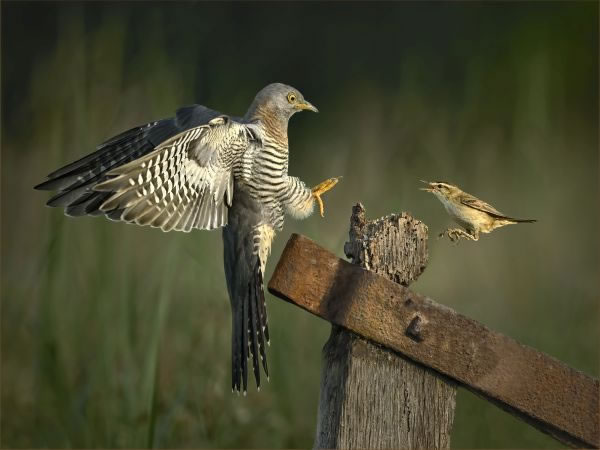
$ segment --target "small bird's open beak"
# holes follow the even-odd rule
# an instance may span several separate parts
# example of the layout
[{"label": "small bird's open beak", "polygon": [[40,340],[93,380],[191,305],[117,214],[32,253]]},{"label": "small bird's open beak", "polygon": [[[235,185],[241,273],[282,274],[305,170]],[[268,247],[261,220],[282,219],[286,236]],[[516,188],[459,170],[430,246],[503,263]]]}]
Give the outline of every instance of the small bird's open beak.
[{"label": "small bird's open beak", "polygon": [[420,180],[420,181],[429,185],[429,187],[424,188],[420,188],[420,190],[428,192],[433,192],[434,190],[432,183],[424,180]]},{"label": "small bird's open beak", "polygon": [[317,108],[309,102],[305,100],[301,103],[298,103],[296,106],[297,109],[304,110],[309,110],[313,112],[318,113],[319,112]]}]

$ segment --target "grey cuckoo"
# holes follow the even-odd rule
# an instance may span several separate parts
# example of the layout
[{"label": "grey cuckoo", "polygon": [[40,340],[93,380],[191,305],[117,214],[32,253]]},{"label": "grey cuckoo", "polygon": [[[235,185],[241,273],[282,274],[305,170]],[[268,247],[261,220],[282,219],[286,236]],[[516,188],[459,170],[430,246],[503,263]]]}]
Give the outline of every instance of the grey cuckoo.
[{"label": "grey cuckoo", "polygon": [[275,232],[282,229],[286,212],[297,218],[305,218],[311,214],[316,200],[323,216],[323,204],[320,196],[336,184],[338,178],[330,178],[311,190],[299,178],[288,176],[288,121],[294,113],[303,110],[318,111],[296,89],[276,82],[267,86],[258,93],[243,118],[230,117],[200,105],[183,107],[176,111],[175,117],[156,121],[130,129],[98,146],[95,152],[51,173],[36,189],[59,191],[46,204],[55,207],[64,207],[67,216],[104,215],[110,219],[160,228],[164,231],[223,228],[224,268],[232,312],[232,389],[246,392],[250,358],[257,386],[260,390],[260,361],[268,378],[268,371],[265,345],[269,339],[263,281],[265,266]]}]

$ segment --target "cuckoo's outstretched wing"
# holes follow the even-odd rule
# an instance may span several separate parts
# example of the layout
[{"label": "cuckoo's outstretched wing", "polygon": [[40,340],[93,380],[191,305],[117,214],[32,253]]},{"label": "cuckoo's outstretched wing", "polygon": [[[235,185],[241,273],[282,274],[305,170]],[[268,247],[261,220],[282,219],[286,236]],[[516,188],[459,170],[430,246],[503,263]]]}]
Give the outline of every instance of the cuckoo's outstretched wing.
[{"label": "cuckoo's outstretched wing", "polygon": [[59,190],[58,194],[51,198],[47,205],[65,207],[66,214],[75,216],[104,214],[111,219],[161,227],[165,231],[173,229],[189,231],[193,228],[208,229],[225,225],[227,218],[226,209],[231,200],[232,192],[231,165],[249,143],[256,139],[251,130],[252,125],[235,121],[224,115],[200,105],[192,105],[178,110],[175,118],[162,120],[131,129],[100,145],[95,152],[50,174],[47,181],[38,185],[36,189]]},{"label": "cuckoo's outstretched wing", "polygon": [[232,390],[246,392],[248,380],[248,363],[250,359],[257,386],[260,390],[260,363],[269,379],[265,344],[269,344],[269,336],[263,280],[266,261],[269,254],[272,240],[274,236],[274,228],[264,223],[264,215],[261,205],[244,190],[238,189],[234,198],[232,206],[229,210],[229,223],[223,230],[224,256],[225,273],[232,311]]},{"label": "cuckoo's outstretched wing", "polygon": [[189,231],[194,228],[201,229],[211,229],[221,227],[227,223],[227,209],[233,199],[233,165],[256,138],[248,126],[221,115],[200,126],[182,132],[162,143],[151,153],[108,172],[109,179],[95,186],[93,190],[113,193],[99,208],[103,211],[110,212],[117,219],[138,224],[159,227],[164,231],[176,230]]}]

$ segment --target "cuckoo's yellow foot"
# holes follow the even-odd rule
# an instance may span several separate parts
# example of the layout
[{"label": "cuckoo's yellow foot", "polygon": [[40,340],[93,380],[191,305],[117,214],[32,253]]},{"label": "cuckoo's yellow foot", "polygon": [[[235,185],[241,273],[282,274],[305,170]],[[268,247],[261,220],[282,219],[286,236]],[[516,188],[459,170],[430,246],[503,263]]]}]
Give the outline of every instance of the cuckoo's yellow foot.
[{"label": "cuckoo's yellow foot", "polygon": [[343,176],[336,177],[330,178],[322,182],[313,188],[312,189],[312,195],[317,201],[319,205],[319,209],[321,217],[324,217],[324,205],[322,200],[321,195],[333,188],[339,181]]}]

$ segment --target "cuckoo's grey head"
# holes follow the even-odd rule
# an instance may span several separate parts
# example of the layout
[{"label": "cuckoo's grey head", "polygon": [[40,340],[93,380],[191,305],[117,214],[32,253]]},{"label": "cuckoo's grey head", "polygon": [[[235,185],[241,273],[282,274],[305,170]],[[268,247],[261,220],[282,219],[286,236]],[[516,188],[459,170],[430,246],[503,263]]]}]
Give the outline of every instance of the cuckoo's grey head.
[{"label": "cuckoo's grey head", "polygon": [[318,109],[305,99],[301,93],[296,89],[290,86],[279,83],[274,83],[268,85],[257,94],[249,110],[250,115],[271,116],[269,117],[287,121],[294,113],[304,110],[309,110],[318,113]]}]

